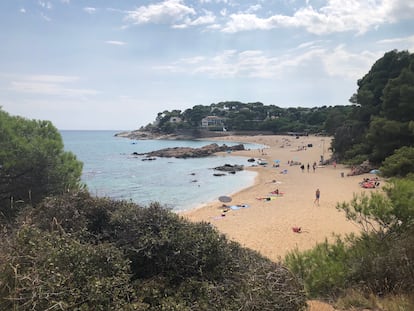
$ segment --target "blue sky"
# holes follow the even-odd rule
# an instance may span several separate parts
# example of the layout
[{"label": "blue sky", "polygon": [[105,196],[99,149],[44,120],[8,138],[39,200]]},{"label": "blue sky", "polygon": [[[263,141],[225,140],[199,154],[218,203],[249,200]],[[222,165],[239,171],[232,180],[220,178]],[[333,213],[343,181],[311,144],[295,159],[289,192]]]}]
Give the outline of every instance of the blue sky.
[{"label": "blue sky", "polygon": [[0,5],[0,104],[8,113],[34,119],[49,120],[60,129],[101,129],[132,130],[152,122],[160,111],[178,109],[183,111],[196,105],[208,105],[222,101],[260,102],[281,107],[308,107],[350,104],[348,100],[357,89],[357,82],[384,53],[393,49],[414,51],[414,1],[402,0],[273,0],[267,1],[205,0],[114,1],[100,0],[1,0]]}]

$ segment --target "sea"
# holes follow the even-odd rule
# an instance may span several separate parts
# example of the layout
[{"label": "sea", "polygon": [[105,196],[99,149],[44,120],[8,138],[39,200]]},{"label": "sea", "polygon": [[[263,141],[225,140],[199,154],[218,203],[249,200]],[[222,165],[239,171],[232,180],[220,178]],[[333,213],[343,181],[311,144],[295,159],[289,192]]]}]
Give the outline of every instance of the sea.
[{"label": "sea", "polygon": [[213,143],[231,145],[243,143],[246,149],[262,149],[263,145],[239,142],[194,140],[134,140],[114,136],[120,131],[61,131],[65,150],[74,153],[83,164],[82,182],[86,185],[90,193],[99,197],[109,197],[116,200],[127,200],[145,207],[156,201],[165,207],[177,212],[190,210],[201,206],[210,202],[217,201],[219,196],[230,196],[234,193],[253,184],[257,173],[245,170],[232,174],[227,174],[223,176],[213,176],[218,172],[212,168],[226,164],[247,166],[251,165],[247,157],[233,156],[230,151],[224,155],[218,155],[202,158],[179,159],[175,158],[162,158],[158,157],[153,161],[143,160],[145,156],[134,156],[133,153],[144,153],[170,147],[189,147],[198,148]]}]

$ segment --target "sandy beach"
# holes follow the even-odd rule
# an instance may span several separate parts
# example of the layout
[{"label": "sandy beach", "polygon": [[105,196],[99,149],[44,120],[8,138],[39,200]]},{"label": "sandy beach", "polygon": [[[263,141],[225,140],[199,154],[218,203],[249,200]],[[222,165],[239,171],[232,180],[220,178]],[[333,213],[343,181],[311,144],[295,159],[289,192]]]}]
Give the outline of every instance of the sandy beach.
[{"label": "sandy beach", "polygon": [[[317,243],[332,238],[334,233],[342,235],[353,232],[358,233],[358,227],[346,220],[344,213],[338,211],[335,207],[338,202],[350,201],[355,193],[374,190],[361,188],[358,183],[365,177],[374,177],[370,174],[355,176],[346,176],[350,169],[340,164],[323,166],[319,165],[322,156],[328,160],[331,155],[329,149],[331,138],[315,136],[300,137],[288,136],[237,136],[219,137],[220,141],[226,140],[248,142],[261,144],[269,146],[262,150],[249,150],[233,152],[232,154],[263,160],[267,165],[257,165],[257,161],[253,163],[246,162],[245,168],[257,172],[254,185],[237,193],[231,194],[223,194],[231,197],[232,201],[225,204],[229,206],[242,205],[248,206],[235,209],[229,209],[223,208],[223,203],[218,200],[182,215],[193,221],[205,221],[210,223],[229,238],[259,252],[273,261],[278,261],[296,247],[300,250],[310,249]],[[320,188],[320,199],[319,206],[315,201],[315,190]],[[283,194],[276,196],[270,193],[277,189]],[[297,233],[292,230],[293,227],[301,227],[301,232]],[[297,162],[303,163],[305,167],[303,171]],[[314,172],[312,165],[315,161],[317,165]],[[308,172],[307,166],[309,162],[310,168]],[[296,165],[290,165],[292,160]],[[261,199],[267,197],[271,200]],[[279,163],[273,162],[279,159]]]}]

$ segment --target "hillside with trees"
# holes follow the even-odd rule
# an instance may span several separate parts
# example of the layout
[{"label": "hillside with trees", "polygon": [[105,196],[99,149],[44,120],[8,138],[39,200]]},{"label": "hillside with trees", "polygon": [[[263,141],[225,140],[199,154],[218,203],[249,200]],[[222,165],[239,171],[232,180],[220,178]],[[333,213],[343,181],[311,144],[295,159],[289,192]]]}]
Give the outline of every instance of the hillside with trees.
[{"label": "hillside with trees", "polygon": [[303,107],[291,108],[282,108],[272,105],[265,105],[259,102],[251,103],[243,103],[235,101],[229,101],[213,104],[207,106],[197,105],[192,108],[187,109],[183,112],[179,110],[165,111],[158,113],[155,122],[140,129],[142,130],[169,134],[182,130],[196,130],[202,128],[202,119],[208,117],[216,117],[223,121],[221,126],[209,126],[204,129],[212,131],[223,131],[223,127],[228,131],[259,131],[270,132],[274,134],[285,134],[289,132],[298,132],[302,133],[334,135],[338,126],[343,123],[351,111],[351,106],[329,106],[307,108]]}]

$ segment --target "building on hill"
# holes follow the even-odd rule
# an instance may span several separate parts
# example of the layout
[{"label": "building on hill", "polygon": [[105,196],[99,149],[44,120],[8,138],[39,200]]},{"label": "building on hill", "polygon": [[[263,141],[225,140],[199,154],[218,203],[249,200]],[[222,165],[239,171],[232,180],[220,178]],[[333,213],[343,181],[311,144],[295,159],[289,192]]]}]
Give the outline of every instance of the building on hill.
[{"label": "building on hill", "polygon": [[217,116],[207,116],[201,120],[201,127],[204,128],[223,128],[224,126],[225,119]]}]

